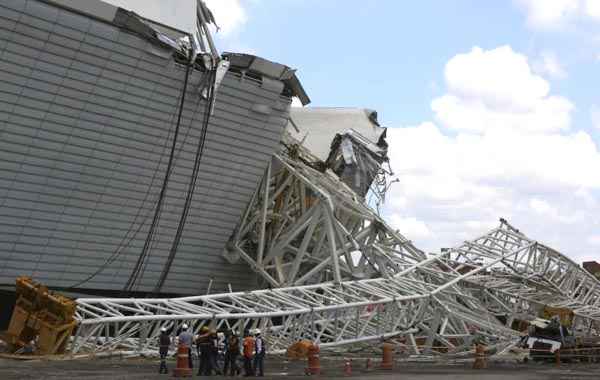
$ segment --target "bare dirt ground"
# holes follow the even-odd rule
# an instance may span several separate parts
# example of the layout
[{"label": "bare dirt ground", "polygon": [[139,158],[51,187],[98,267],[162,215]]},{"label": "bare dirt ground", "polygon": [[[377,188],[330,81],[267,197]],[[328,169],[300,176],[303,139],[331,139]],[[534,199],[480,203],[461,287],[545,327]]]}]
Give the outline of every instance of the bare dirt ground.
[{"label": "bare dirt ground", "polygon": [[[392,370],[385,371],[376,369],[368,372],[364,369],[364,363],[355,363],[351,377],[344,375],[343,362],[338,360],[330,361],[322,359],[323,374],[315,378],[328,379],[339,379],[343,378],[385,380],[391,379],[424,380],[484,379],[489,380],[512,379],[510,380],[541,379],[566,380],[571,379],[600,379],[600,364],[564,364],[559,368],[549,363],[509,363],[489,363],[486,370],[473,370],[469,362],[453,364],[418,363],[400,363]],[[147,380],[171,378],[175,361],[169,361],[169,375],[158,375],[158,361],[151,359],[87,359],[63,361],[32,360],[28,361],[0,359],[0,380],[33,379],[74,379],[93,380],[106,379]],[[303,362],[289,362],[280,358],[268,358],[266,365],[267,369],[265,379],[305,379]],[[230,377],[213,376],[214,379],[229,379]],[[194,374],[194,378],[200,378]]]}]

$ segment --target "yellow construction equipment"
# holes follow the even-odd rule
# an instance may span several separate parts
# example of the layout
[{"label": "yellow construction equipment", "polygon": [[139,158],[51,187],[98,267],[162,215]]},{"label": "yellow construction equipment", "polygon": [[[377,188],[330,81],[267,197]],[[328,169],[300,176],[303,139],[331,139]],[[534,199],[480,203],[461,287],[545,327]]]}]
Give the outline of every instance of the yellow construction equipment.
[{"label": "yellow construction equipment", "polygon": [[560,308],[548,306],[544,306],[541,317],[548,320],[554,316],[558,316],[562,325],[566,327],[571,328],[574,315],[573,310],[566,308]]},{"label": "yellow construction equipment", "polygon": [[[8,330],[6,334],[13,352],[19,352],[26,347],[35,347],[33,353],[37,355],[48,355],[64,353],[69,338],[77,323],[74,318],[76,307],[75,301],[61,295],[50,292],[47,287],[35,282],[30,277],[18,277],[16,281],[16,289],[17,299]],[[32,346],[31,342],[35,342]]]}]

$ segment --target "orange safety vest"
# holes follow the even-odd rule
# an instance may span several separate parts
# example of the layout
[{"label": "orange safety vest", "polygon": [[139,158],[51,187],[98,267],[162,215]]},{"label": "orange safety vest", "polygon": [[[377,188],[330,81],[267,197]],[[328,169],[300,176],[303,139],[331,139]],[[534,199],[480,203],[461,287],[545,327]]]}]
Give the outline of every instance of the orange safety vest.
[{"label": "orange safety vest", "polygon": [[244,338],[243,343],[243,348],[244,356],[249,358],[253,356],[255,347],[255,341],[253,337],[249,336]]}]

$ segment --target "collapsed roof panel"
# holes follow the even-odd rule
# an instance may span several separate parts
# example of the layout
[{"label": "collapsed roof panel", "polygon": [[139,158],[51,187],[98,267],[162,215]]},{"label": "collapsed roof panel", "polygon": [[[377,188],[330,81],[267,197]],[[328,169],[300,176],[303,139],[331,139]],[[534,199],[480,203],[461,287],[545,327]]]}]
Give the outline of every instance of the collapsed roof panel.
[{"label": "collapsed roof panel", "polygon": [[372,143],[376,144],[384,135],[385,129],[378,124],[376,111],[359,108],[321,108],[313,107],[299,108],[293,107],[290,112],[290,121],[285,130],[296,140],[302,142],[302,145],[321,161],[326,161],[329,155],[332,142],[337,135],[352,129]]}]

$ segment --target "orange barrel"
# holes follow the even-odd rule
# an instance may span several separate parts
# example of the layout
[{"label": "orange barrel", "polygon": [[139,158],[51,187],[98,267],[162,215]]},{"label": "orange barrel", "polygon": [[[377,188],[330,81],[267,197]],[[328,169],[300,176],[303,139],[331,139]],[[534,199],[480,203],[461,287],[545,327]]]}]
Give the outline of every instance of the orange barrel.
[{"label": "orange barrel", "polygon": [[475,360],[473,364],[473,368],[476,369],[483,369],[487,368],[487,365],[485,355],[485,346],[481,345],[482,344],[477,344],[475,347]]},{"label": "orange barrel", "polygon": [[308,349],[307,360],[307,366],[306,373],[312,375],[318,375],[321,373],[319,353],[320,351],[319,346],[313,343]]},{"label": "orange barrel", "polygon": [[176,377],[192,377],[192,370],[189,366],[189,359],[190,351],[189,347],[183,344],[179,344],[177,352],[177,357],[176,368],[174,369],[173,376]]},{"label": "orange barrel", "polygon": [[383,355],[381,366],[382,369],[392,369],[393,365],[393,353],[394,347],[392,344],[385,342],[387,343],[383,343],[382,353]]}]

